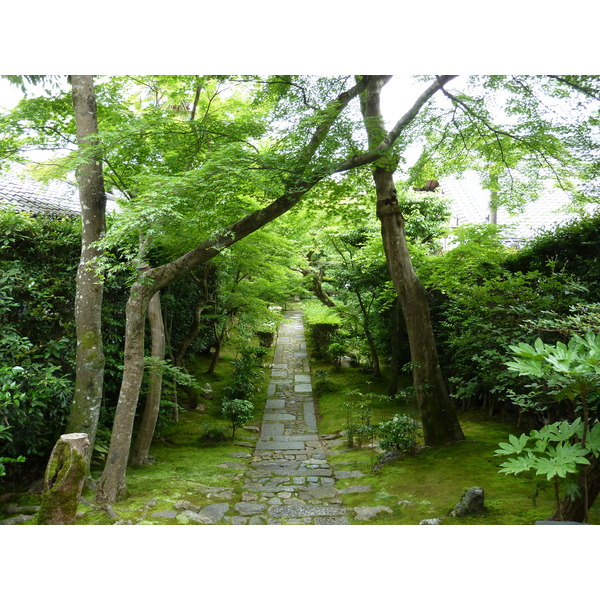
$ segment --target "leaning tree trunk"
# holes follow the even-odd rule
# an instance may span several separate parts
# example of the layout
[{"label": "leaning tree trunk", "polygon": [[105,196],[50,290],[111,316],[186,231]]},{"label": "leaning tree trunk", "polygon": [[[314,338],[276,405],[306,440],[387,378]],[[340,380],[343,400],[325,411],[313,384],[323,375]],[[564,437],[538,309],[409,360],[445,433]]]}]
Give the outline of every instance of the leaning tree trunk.
[{"label": "leaning tree trunk", "polygon": [[[160,407],[162,386],[163,370],[161,365],[151,365],[149,387],[143,414],[131,455],[131,465],[140,467],[149,464],[149,451],[154,435]],[[165,333],[160,300],[160,295],[158,291],[150,300],[147,313],[151,331],[151,356],[162,361],[165,355]]]},{"label": "leaning tree trunk", "polygon": [[[95,245],[103,236],[105,231],[105,211],[106,203],[99,143],[94,137],[98,133],[93,80],[91,76],[72,76],[73,103],[79,150],[84,160],[78,169],[78,181],[81,206],[82,238],[81,256],[76,281],[75,314],[77,344],[75,389],[66,430],[66,432],[87,432],[92,449],[95,441],[101,403],[103,395],[104,358],[101,325],[101,311],[103,295],[102,275],[98,270],[98,260],[102,253]],[[92,452],[90,450],[86,459],[89,468]]]},{"label": "leaning tree trunk", "polygon": [[[381,224],[381,231],[387,265],[404,314],[413,366],[413,381],[421,415],[425,444],[430,445],[441,445],[449,442],[463,440],[464,436],[458,420],[455,408],[449,396],[439,363],[429,309],[427,293],[414,271],[406,241],[404,220],[400,212],[393,176],[397,162],[396,158],[391,157],[380,160],[373,172],[377,201],[377,216]],[[362,106],[368,138],[372,146],[379,144],[386,134],[380,108],[380,90],[389,78],[384,76],[371,77]]]},{"label": "leaning tree trunk", "polygon": [[132,287],[126,307],[126,322],[123,378],[116,410],[109,449],[104,470],[98,481],[96,499],[99,504],[112,503],[126,495],[126,471],[131,445],[133,427],[144,367],[144,330],[146,311],[151,298],[156,291],[150,286],[137,282]]},{"label": "leaning tree trunk", "polygon": [[90,444],[87,434],[83,433],[63,434],[57,442],[51,454],[45,473],[44,491],[42,495],[41,506],[36,519],[37,524],[74,524],[77,508],[87,472],[86,451]]}]

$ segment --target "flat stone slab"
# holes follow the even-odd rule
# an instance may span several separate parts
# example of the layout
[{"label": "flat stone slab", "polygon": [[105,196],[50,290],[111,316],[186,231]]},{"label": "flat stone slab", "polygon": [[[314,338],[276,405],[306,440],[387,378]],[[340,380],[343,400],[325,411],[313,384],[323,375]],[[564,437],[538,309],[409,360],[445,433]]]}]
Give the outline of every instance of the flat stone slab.
[{"label": "flat stone slab", "polygon": [[354,507],[353,509],[356,514],[355,519],[365,521],[375,517],[382,512],[393,514],[393,510],[386,506],[376,506],[374,507]]},{"label": "flat stone slab", "polygon": [[265,410],[276,409],[281,409],[285,408],[285,400],[283,399],[267,399],[265,406]]},{"label": "flat stone slab", "polygon": [[322,487],[319,486],[315,487],[307,487],[304,491],[303,489],[300,496],[304,499],[322,499],[333,498],[338,495],[338,490],[332,487]]},{"label": "flat stone slab", "polygon": [[286,413],[265,413],[263,416],[263,421],[295,421],[296,417],[292,414]]},{"label": "flat stone slab", "polygon": [[297,383],[309,383],[311,382],[311,378],[309,374],[295,374],[294,377],[294,381]]},{"label": "flat stone slab", "polygon": [[279,370],[273,369],[271,373],[271,377],[278,378],[285,378],[289,375],[288,374],[287,370]]},{"label": "flat stone slab", "polygon": [[350,523],[346,517],[315,517],[314,522],[315,525],[350,525]]},{"label": "flat stone slab", "polygon": [[318,440],[318,434],[304,434],[302,435],[287,435],[273,436],[272,441],[276,442],[295,441],[313,441]]},{"label": "flat stone slab", "polygon": [[259,514],[263,513],[266,505],[259,503],[252,503],[240,502],[235,505],[234,509],[243,516],[259,515]]},{"label": "flat stone slab", "polygon": [[284,423],[263,423],[261,430],[261,438],[266,439],[271,438],[275,436],[282,436],[284,433],[285,427]]},{"label": "flat stone slab", "polygon": [[229,510],[230,504],[226,502],[222,503],[216,503],[205,507],[201,510],[199,512],[200,517],[207,519],[212,523],[215,524],[223,520],[225,513]]},{"label": "flat stone slab", "polygon": [[309,383],[299,383],[294,385],[294,391],[298,393],[308,393],[312,392],[312,385]]},{"label": "flat stone slab", "polygon": [[256,450],[302,450],[306,447],[303,441],[267,441],[259,440],[256,444]]},{"label": "flat stone slab", "polygon": [[339,506],[325,505],[306,505],[299,504],[295,505],[271,506],[268,511],[269,516],[277,518],[287,518],[314,517],[325,516],[329,517],[338,516],[345,516],[346,512],[345,508]]},{"label": "flat stone slab", "polygon": [[338,491],[341,494],[363,493],[366,492],[371,491],[372,487],[371,485],[359,485],[355,486],[350,486],[344,489]]},{"label": "flat stone slab", "polygon": [[218,465],[218,467],[222,468],[237,469],[237,470],[246,468],[246,464],[245,463],[233,462],[226,462]]},{"label": "flat stone slab", "polygon": [[356,470],[351,471],[347,471],[339,470],[341,471],[336,471],[335,470],[334,475],[337,479],[354,478],[361,477],[365,475],[365,474],[360,471]]}]

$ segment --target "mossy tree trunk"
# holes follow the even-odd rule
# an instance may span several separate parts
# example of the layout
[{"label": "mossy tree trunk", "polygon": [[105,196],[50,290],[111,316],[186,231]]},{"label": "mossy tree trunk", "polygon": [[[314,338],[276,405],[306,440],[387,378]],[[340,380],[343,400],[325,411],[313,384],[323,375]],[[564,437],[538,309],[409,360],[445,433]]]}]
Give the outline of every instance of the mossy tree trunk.
[{"label": "mossy tree trunk", "polygon": [[40,510],[37,517],[37,524],[74,524],[77,508],[87,472],[86,451],[90,444],[88,435],[84,433],[63,434],[56,444],[51,454],[45,473],[45,481]]},{"label": "mossy tree trunk", "polygon": [[[381,224],[381,231],[387,265],[403,312],[407,330],[413,367],[413,381],[422,420],[424,440],[427,445],[440,445],[450,442],[463,440],[464,436],[457,417],[455,408],[449,396],[441,370],[430,316],[427,292],[415,273],[407,245],[404,220],[399,208],[397,193],[393,180],[398,158],[391,155],[377,161],[373,171],[377,202],[376,214]],[[386,135],[380,108],[380,91],[390,77],[374,76],[370,80],[362,104],[365,126],[371,147],[376,147]]]},{"label": "mossy tree trunk", "polygon": [[[76,281],[75,316],[77,341],[75,389],[66,430],[66,432],[86,432],[93,449],[103,394],[103,382],[105,361],[101,325],[101,312],[103,296],[102,274],[98,272],[98,261],[102,253],[95,245],[105,234],[105,214],[106,200],[103,177],[100,146],[97,139],[98,131],[93,76],[75,76],[71,76],[73,102],[79,153],[82,161],[77,170],[77,175],[81,207],[82,235],[81,255]],[[89,466],[92,454],[90,450],[86,459]]]}]

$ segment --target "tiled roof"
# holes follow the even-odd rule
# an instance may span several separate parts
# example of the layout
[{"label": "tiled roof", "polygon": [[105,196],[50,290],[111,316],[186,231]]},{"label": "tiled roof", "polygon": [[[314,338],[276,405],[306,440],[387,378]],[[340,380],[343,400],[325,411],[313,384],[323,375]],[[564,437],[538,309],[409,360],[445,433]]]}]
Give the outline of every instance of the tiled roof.
[{"label": "tiled roof", "polygon": [[[42,183],[34,179],[12,173],[4,177],[0,177],[0,205],[12,206],[18,210],[35,214],[43,214],[71,216],[79,215],[81,211],[78,190],[75,185],[64,181],[53,181],[49,183]],[[107,193],[107,212],[112,212],[118,210],[115,197]]]},{"label": "tiled roof", "polygon": [[[497,214],[497,224],[502,225],[512,225],[510,237],[523,238],[532,238],[537,230],[557,225],[573,219],[573,214],[564,211],[565,205],[569,203],[569,198],[566,193],[558,189],[548,187],[541,192],[538,201],[526,203],[523,212],[513,216],[503,207],[499,207]],[[462,179],[446,178],[440,181],[442,193],[451,200],[451,226],[482,223],[488,222],[489,212],[490,192],[482,188],[477,174],[473,172],[467,172]]]}]

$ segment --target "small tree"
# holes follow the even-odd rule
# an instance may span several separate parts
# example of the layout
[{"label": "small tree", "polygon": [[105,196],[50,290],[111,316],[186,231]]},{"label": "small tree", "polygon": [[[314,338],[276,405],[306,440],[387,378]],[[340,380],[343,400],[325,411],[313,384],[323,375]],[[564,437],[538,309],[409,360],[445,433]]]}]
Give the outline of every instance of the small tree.
[{"label": "small tree", "polygon": [[238,399],[225,399],[222,404],[222,412],[223,416],[230,420],[232,431],[232,440],[234,439],[236,429],[252,419],[254,412],[254,404],[248,400]]}]

